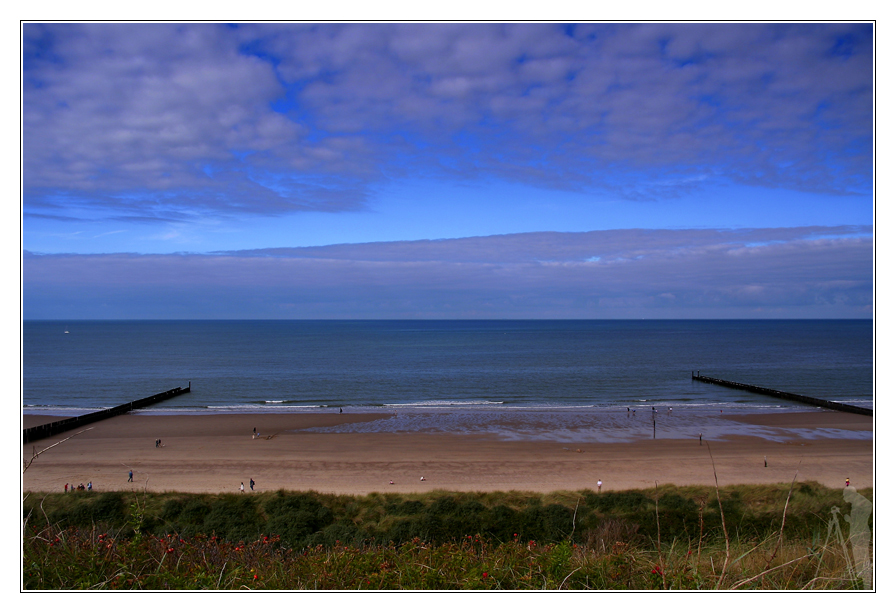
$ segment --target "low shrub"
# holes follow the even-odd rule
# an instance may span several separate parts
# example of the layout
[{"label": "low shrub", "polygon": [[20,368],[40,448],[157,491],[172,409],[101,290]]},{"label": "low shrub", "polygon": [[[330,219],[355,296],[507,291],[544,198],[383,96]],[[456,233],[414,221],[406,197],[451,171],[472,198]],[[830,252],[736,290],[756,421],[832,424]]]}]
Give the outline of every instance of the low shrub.
[{"label": "low shrub", "polygon": [[[263,533],[279,535],[286,546],[299,547],[312,535],[322,530],[334,522],[335,518],[330,509],[319,502],[314,495],[306,493],[298,494],[288,494],[283,491],[278,491],[275,496],[264,504],[264,509],[267,519],[263,527]],[[250,501],[249,497],[244,499]]]},{"label": "low shrub", "polygon": [[90,527],[96,524],[109,525],[120,525],[124,523],[126,515],[126,507],[121,493],[115,492],[96,493],[92,492],[79,492],[68,496],[73,500],[73,504],[61,508],[51,513],[49,517],[51,522],[66,526]]},{"label": "low shrub", "polygon": [[[213,534],[229,542],[249,541],[264,536],[279,536],[284,547],[299,548],[312,544],[328,547],[341,543],[403,544],[418,539],[433,544],[461,543],[467,536],[478,535],[497,543],[532,540],[541,543],[571,542],[607,551],[620,542],[637,547],[649,547],[657,541],[723,542],[722,517],[714,488],[661,486],[650,490],[613,492],[559,492],[547,495],[518,492],[395,494],[374,494],[359,497],[283,491],[251,495],[221,494],[148,493],[136,495],[122,492],[28,495],[23,503],[23,516],[32,525],[54,524],[59,527],[113,529],[125,537],[136,533],[162,535],[177,534],[184,538]],[[758,541],[778,532],[790,484],[775,486],[734,486],[722,488],[719,493],[730,538]],[[789,503],[785,535],[811,539],[826,528],[832,506],[842,505],[842,492],[813,484],[795,486]]]}]

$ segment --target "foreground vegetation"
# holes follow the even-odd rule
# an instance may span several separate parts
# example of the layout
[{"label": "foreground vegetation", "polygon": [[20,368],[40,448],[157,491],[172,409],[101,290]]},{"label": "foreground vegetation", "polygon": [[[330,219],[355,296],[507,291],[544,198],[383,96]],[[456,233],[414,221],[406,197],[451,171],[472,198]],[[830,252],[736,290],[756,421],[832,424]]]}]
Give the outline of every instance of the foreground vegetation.
[{"label": "foreground vegetation", "polygon": [[[216,495],[77,492],[73,494],[29,494],[23,505],[23,588],[28,589],[313,589],[336,590],[375,589],[415,590],[486,589],[864,589],[837,528],[831,531],[832,508],[843,503],[842,492],[806,482],[795,486],[740,486],[720,489],[696,487],[617,492],[561,492],[543,495],[516,492],[481,493],[373,494],[361,497],[288,492],[242,495]],[[860,492],[871,500],[871,490]]]}]

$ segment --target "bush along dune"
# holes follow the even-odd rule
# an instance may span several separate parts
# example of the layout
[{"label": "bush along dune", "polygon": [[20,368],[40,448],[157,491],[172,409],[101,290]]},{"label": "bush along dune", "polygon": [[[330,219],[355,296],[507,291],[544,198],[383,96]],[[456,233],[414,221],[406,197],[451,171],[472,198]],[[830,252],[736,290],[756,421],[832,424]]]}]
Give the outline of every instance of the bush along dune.
[{"label": "bush along dune", "polygon": [[[639,491],[527,493],[521,492],[340,495],[281,491],[249,495],[123,492],[27,493],[23,503],[23,588],[27,590],[128,589],[169,590],[480,590],[540,590],[871,589],[871,521],[864,541],[847,531],[856,529],[838,514],[845,505],[843,491],[804,483],[716,488],[665,486]],[[872,500],[871,489],[858,492],[862,500]]]}]

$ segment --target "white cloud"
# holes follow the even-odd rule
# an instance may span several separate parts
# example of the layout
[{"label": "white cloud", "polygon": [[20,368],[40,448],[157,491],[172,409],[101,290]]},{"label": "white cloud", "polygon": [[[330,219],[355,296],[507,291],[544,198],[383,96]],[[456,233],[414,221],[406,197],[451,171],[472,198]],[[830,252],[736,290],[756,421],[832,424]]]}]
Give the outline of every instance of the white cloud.
[{"label": "white cloud", "polygon": [[[559,24],[259,24],[232,28],[215,24],[24,24],[24,163],[26,208],[49,207],[60,199],[59,191],[82,194],[101,208],[127,208],[121,197],[131,191],[179,192],[206,213],[273,214],[298,210],[340,210],[363,207],[370,187],[384,176],[419,173],[480,178],[495,177],[570,189],[610,189],[630,199],[667,198],[700,187],[687,179],[698,176],[792,189],[838,193],[870,190],[873,68],[871,26],[856,24],[590,24],[568,28]],[[254,176],[292,172],[319,182],[324,196],[301,190],[286,194],[257,187]],[[161,214],[164,208],[144,200],[144,214]],[[228,178],[223,182],[203,170],[210,167]]]},{"label": "white cloud", "polygon": [[[798,228],[739,231],[615,231],[580,233],[538,233],[464,239],[250,251],[213,255],[26,255],[24,262],[24,318],[219,317],[252,318],[283,317],[316,318],[347,317],[361,318],[448,317],[620,318],[749,317],[757,306],[786,317],[867,317],[873,304],[872,243],[868,228]],[[276,305],[295,304],[297,308],[282,313]],[[841,238],[815,239],[821,232]],[[600,265],[587,261],[588,257],[602,257]],[[744,243],[766,243],[745,250]]]}]

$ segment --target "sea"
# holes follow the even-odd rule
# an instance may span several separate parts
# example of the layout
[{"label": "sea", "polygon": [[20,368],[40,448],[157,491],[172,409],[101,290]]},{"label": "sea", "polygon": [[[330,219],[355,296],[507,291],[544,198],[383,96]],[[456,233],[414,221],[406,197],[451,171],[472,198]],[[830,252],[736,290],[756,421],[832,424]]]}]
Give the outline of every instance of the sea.
[{"label": "sea", "polygon": [[[388,419],[332,427],[332,432],[432,432],[488,434],[509,440],[608,441],[750,434],[780,439],[780,430],[730,422],[721,416],[821,410],[812,407],[692,380],[695,373],[874,409],[874,329],[873,320],[564,320],[342,321],[115,321],[25,321],[22,326],[22,414],[72,416],[107,408],[188,384],[192,392],[134,412],[140,414],[314,413],[331,412],[386,414]],[[806,430],[798,435],[871,438],[871,432]]]}]

